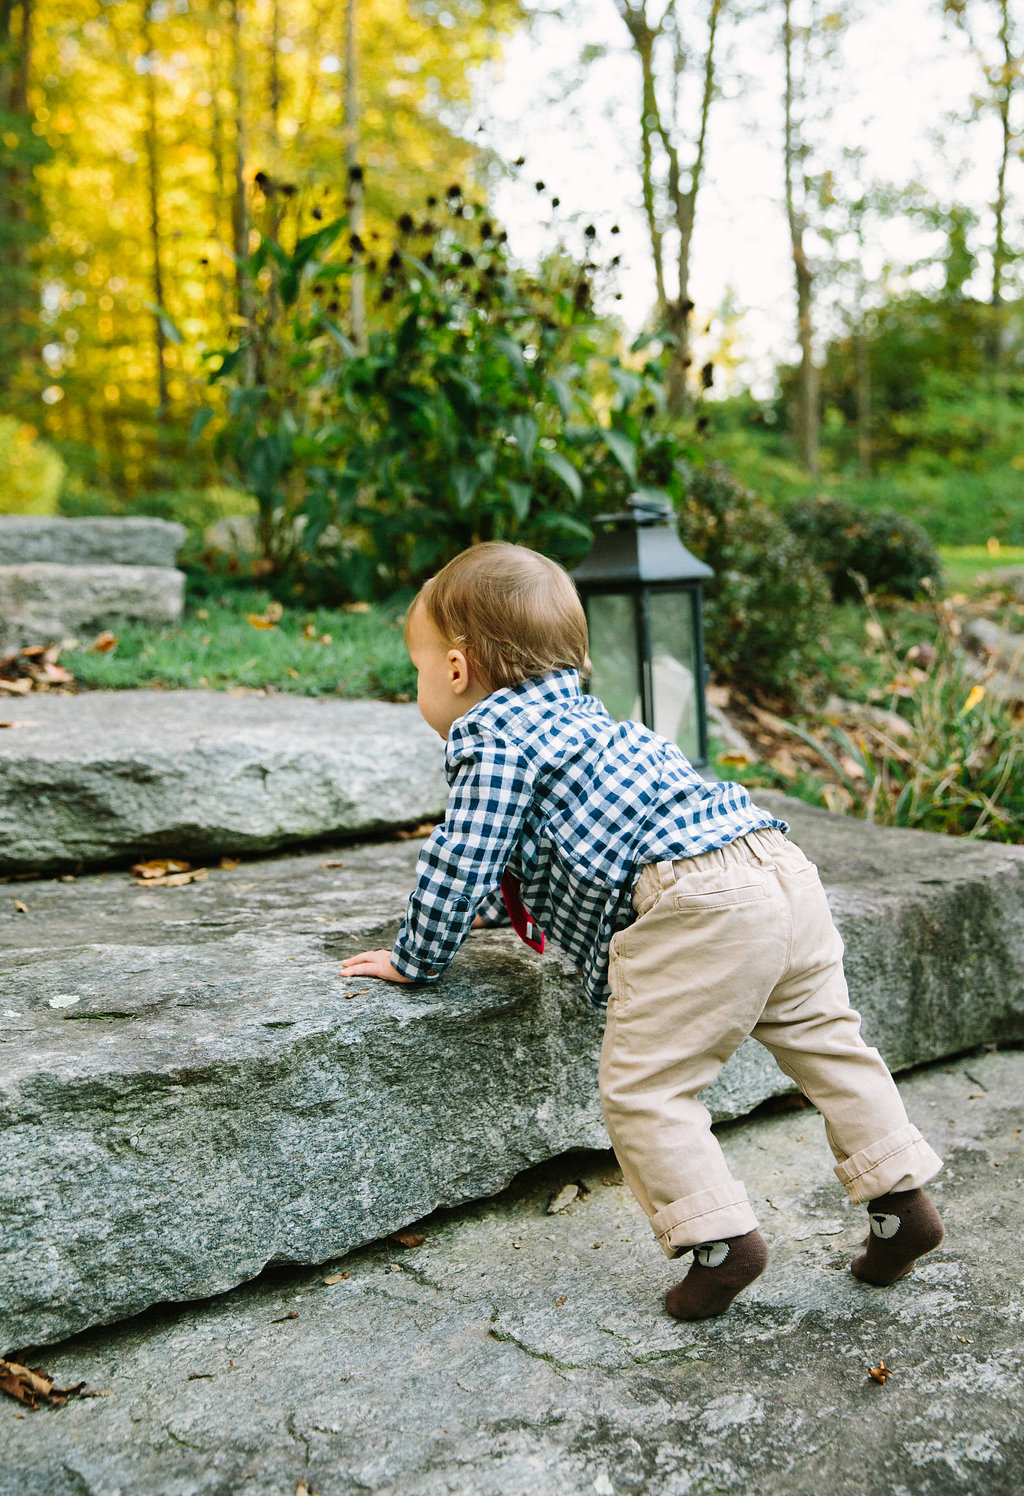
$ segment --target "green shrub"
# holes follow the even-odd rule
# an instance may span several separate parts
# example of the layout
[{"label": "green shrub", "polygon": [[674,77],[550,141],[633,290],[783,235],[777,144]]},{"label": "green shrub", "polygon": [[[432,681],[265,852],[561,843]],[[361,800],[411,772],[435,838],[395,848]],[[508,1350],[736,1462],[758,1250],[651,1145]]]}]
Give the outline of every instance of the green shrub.
[{"label": "green shrub", "polygon": [[685,463],[680,470],[686,489],[679,505],[681,537],[686,545],[716,572],[706,586],[705,627],[708,659],[717,676],[743,689],[791,699],[820,672],[820,637],[827,623],[829,592],[826,579],[786,523],[719,465],[703,469]]},{"label": "green shrub", "polygon": [[833,599],[840,601],[861,595],[857,578],[862,576],[869,590],[909,598],[922,594],[925,580],[939,581],[942,566],[937,550],[923,530],[909,520],[891,510],[873,512],[834,498],[821,497],[799,501],[784,512],[785,521],[829,579]]},{"label": "green shrub", "polygon": [[61,458],[48,444],[38,441],[32,427],[12,417],[0,415],[0,513],[14,514],[55,515],[65,472]]}]

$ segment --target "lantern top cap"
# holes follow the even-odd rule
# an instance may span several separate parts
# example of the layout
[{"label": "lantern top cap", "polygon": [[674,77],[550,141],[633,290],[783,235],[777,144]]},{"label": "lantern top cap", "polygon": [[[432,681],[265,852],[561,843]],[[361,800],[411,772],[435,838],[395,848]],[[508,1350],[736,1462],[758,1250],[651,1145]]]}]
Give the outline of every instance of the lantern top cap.
[{"label": "lantern top cap", "polygon": [[595,524],[631,525],[669,524],[674,516],[671,498],[663,490],[651,488],[641,488],[630,494],[626,501],[626,510],[619,513],[595,516]]}]

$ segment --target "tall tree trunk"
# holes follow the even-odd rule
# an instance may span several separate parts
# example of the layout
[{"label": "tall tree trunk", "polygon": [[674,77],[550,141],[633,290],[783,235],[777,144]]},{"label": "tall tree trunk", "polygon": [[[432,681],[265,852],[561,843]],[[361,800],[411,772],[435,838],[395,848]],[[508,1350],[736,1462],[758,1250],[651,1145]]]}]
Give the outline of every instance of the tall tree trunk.
[{"label": "tall tree trunk", "polygon": [[143,54],[146,64],[145,72],[146,110],[145,136],[147,167],[147,186],[151,256],[151,287],[155,307],[153,323],[159,409],[165,413],[168,406],[168,385],[165,359],[166,353],[164,282],[161,253],[160,174],[156,76],[150,0],[143,0],[142,25]]},{"label": "tall tree trunk", "polygon": [[1010,112],[1014,78],[1019,62],[1014,58],[1011,44],[1008,0],[998,0],[1000,11],[999,39],[1002,51],[1002,68],[996,84],[996,104],[1000,120],[1002,137],[994,206],[995,222],[995,240],[993,250],[991,301],[993,312],[993,323],[990,336],[989,357],[994,366],[999,367],[1003,364],[1003,279],[1011,257],[1006,244],[1005,223],[1007,209],[1006,176],[1009,158],[1014,141],[1010,120]]},{"label": "tall tree trunk", "polygon": [[[26,353],[36,352],[38,289],[31,261],[31,247],[42,235],[42,209],[33,168],[40,155],[40,143],[34,138],[28,100],[31,73],[34,9],[32,0],[2,0],[0,7],[0,113],[7,118],[0,121],[0,135],[12,134],[14,142],[6,141],[0,167],[0,394],[12,388]],[[18,12],[17,33],[13,21]]]},{"label": "tall tree trunk", "polygon": [[796,431],[798,445],[804,466],[813,478],[819,472],[819,377],[813,354],[813,278],[807,258],[804,240],[805,225],[802,202],[797,202],[796,171],[801,168],[800,153],[796,140],[795,111],[795,88],[793,72],[794,35],[791,11],[792,0],[784,0],[784,32],[785,82],[784,141],[785,199],[796,285],[797,305],[797,333],[800,352]]},{"label": "tall tree trunk", "polygon": [[[658,98],[654,50],[659,38],[666,35],[672,44],[672,77],[677,80],[687,67],[687,55],[675,10],[675,0],[671,0],[657,25],[650,23],[645,1],[616,0],[641,66],[641,184],[655,273],[657,314],[671,338],[665,391],[669,410],[676,415],[686,411],[691,403],[687,374],[691,362],[689,317],[694,305],[688,292],[697,201],[705,164],[709,116],[715,89],[715,45],[723,0],[708,0],[707,45],[704,53],[702,98],[691,166],[682,168],[673,109],[667,123]],[[672,226],[678,237],[676,264],[676,296],[668,294],[664,262],[664,232],[658,215],[654,143],[658,142],[667,164],[666,194]]]},{"label": "tall tree trunk", "polygon": [[[233,203],[233,193],[228,187],[224,122],[220,99],[221,70],[218,44],[219,36],[215,23],[207,26],[207,58],[210,81],[211,107],[211,130],[210,149],[213,171],[213,192],[209,208],[213,239],[218,246],[226,242],[233,242],[233,230],[224,206]],[[224,254],[218,252],[216,276],[208,278],[207,284],[209,289],[207,304],[211,327],[223,327],[225,310],[229,305],[230,290],[224,267]],[[212,294],[214,305],[209,301]]]},{"label": "tall tree trunk", "polygon": [[858,460],[858,476],[868,479],[872,474],[873,461],[872,414],[872,396],[868,338],[863,316],[861,315],[854,337],[854,355],[855,359]]},{"label": "tall tree trunk", "polygon": [[360,151],[359,63],[357,27],[357,0],[346,0],[344,60],[344,116],[345,158],[348,177],[348,196],[350,200],[350,230],[355,242],[352,252],[354,264],[350,282],[350,334],[357,349],[364,350],[367,344],[365,273],[363,266],[363,251],[358,247],[363,241],[365,218],[365,191]]},{"label": "tall tree trunk", "polygon": [[[248,331],[242,335],[251,339],[254,305],[252,289],[248,272],[249,248],[249,217],[246,196],[245,176],[246,162],[246,73],[241,31],[242,25],[240,0],[230,0],[227,15],[230,34],[232,86],[234,114],[234,176],[232,196],[232,235],[235,264],[235,299],[237,315],[245,321]],[[256,369],[255,349],[249,340],[244,363],[245,383],[255,383]]]}]

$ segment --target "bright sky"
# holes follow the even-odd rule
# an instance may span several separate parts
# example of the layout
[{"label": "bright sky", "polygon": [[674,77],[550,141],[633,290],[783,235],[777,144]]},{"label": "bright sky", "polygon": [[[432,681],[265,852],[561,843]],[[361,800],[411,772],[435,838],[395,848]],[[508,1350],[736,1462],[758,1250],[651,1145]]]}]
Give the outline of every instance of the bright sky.
[{"label": "bright sky", "polygon": [[[548,202],[532,186],[539,179],[561,198],[560,225],[577,220],[566,241],[576,247],[583,223],[596,222],[606,256],[616,247],[623,255],[618,308],[631,332],[642,326],[654,295],[649,243],[640,207],[637,159],[639,68],[612,0],[587,0],[574,20],[544,19],[508,47],[502,76],[482,79],[475,125],[506,161],[527,157],[519,178],[498,183],[494,199],[519,257],[531,261],[558,241]],[[794,291],[783,203],[781,4],[764,14],[723,26],[726,50],[720,68],[722,91],[711,117],[708,168],[698,205],[691,292],[704,322],[729,297],[744,310],[740,333],[744,380],[765,393],[775,358],[793,357]],[[829,92],[829,117],[821,124],[822,162],[851,146],[865,151],[864,178],[901,186],[916,180],[940,200],[967,202],[982,214],[982,234],[989,227],[985,201],[994,194],[999,131],[995,117],[969,130],[947,124],[952,110],[965,115],[981,76],[961,37],[943,33],[940,0],[861,0],[862,15],[844,40],[844,65]],[[931,252],[942,242],[903,221],[891,224],[869,258],[869,272]],[[574,66],[586,45],[606,51],[585,70]],[[707,6],[690,2],[679,9],[700,23]],[[615,221],[623,231],[615,242],[605,232]]]}]

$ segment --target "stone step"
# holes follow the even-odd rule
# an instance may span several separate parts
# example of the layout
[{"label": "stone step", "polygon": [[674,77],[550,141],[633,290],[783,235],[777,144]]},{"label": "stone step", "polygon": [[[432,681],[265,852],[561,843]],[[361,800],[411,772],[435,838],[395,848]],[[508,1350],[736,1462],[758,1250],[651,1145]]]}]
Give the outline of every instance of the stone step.
[{"label": "stone step", "polygon": [[[741,1122],[723,1139],[731,1166],[746,1181],[770,1248],[768,1269],[722,1319],[682,1324],[662,1312],[661,1297],[689,1265],[663,1259],[609,1152],[575,1154],[529,1170],[498,1198],[433,1215],[417,1224],[418,1247],[382,1241],[320,1268],[275,1269],[229,1295],[161,1311],[19,1356],[45,1368],[62,1388],[82,1383],[103,1395],[32,1415],[6,1400],[0,1409],[0,1496],[290,1496],[307,1491],[329,1496],[796,1496],[1020,1496],[1024,1458],[1020,1362],[1024,1294],[1017,1265],[1024,1226],[1024,1147],[1018,1135],[1024,1054],[1003,1051],[921,1069],[903,1082],[907,1104],[940,1146],[947,1166],[930,1187],[945,1220],[947,1239],[907,1277],[885,1291],[857,1282],[847,1268],[866,1231],[864,1211],[845,1208],[820,1121],[802,1111]],[[548,1214],[552,1198],[579,1180],[587,1187],[565,1209]],[[883,1388],[868,1374],[882,1359],[893,1373]]]},{"label": "stone step", "polygon": [[172,568],[188,531],[182,524],[148,517],[123,517],[69,518],[63,517],[0,515],[0,566],[39,562],[76,566],[102,566],[119,565]]},{"label": "stone step", "polygon": [[[595,1080],[603,1017],[584,1003],[573,967],[555,948],[537,958],[506,931],[475,932],[440,985],[417,989],[339,977],[340,958],[364,947],[390,946],[412,880],[418,842],[388,842],[242,864],[185,887],[144,889],[121,873],[7,885],[0,903],[0,1133],[5,1164],[0,1181],[0,1343],[9,1350],[123,1318],[160,1301],[204,1298],[255,1276],[267,1262],[320,1263],[446,1206],[492,1194],[526,1166],[570,1149],[606,1146]],[[792,819],[795,837],[820,865],[847,947],[850,984],[868,1036],[897,1070],[993,1041],[1024,1038],[1024,850],[878,828],[763,795]],[[737,1117],[789,1086],[765,1053],[748,1040],[705,1095],[716,1119]]]},{"label": "stone step", "polygon": [[175,625],[182,616],[185,575],[170,567],[135,565],[70,565],[40,561],[0,566],[0,649],[15,649],[30,644],[59,642],[70,636],[93,633],[127,622],[142,622],[158,626]]},{"label": "stone step", "polygon": [[421,822],[442,813],[447,796],[441,740],[425,725],[415,705],[278,696],[263,698],[202,691],[136,691],[28,696],[2,706],[3,716],[16,724],[0,733],[0,872],[62,871],[161,854],[191,858],[271,851],[324,837],[363,833]]}]

